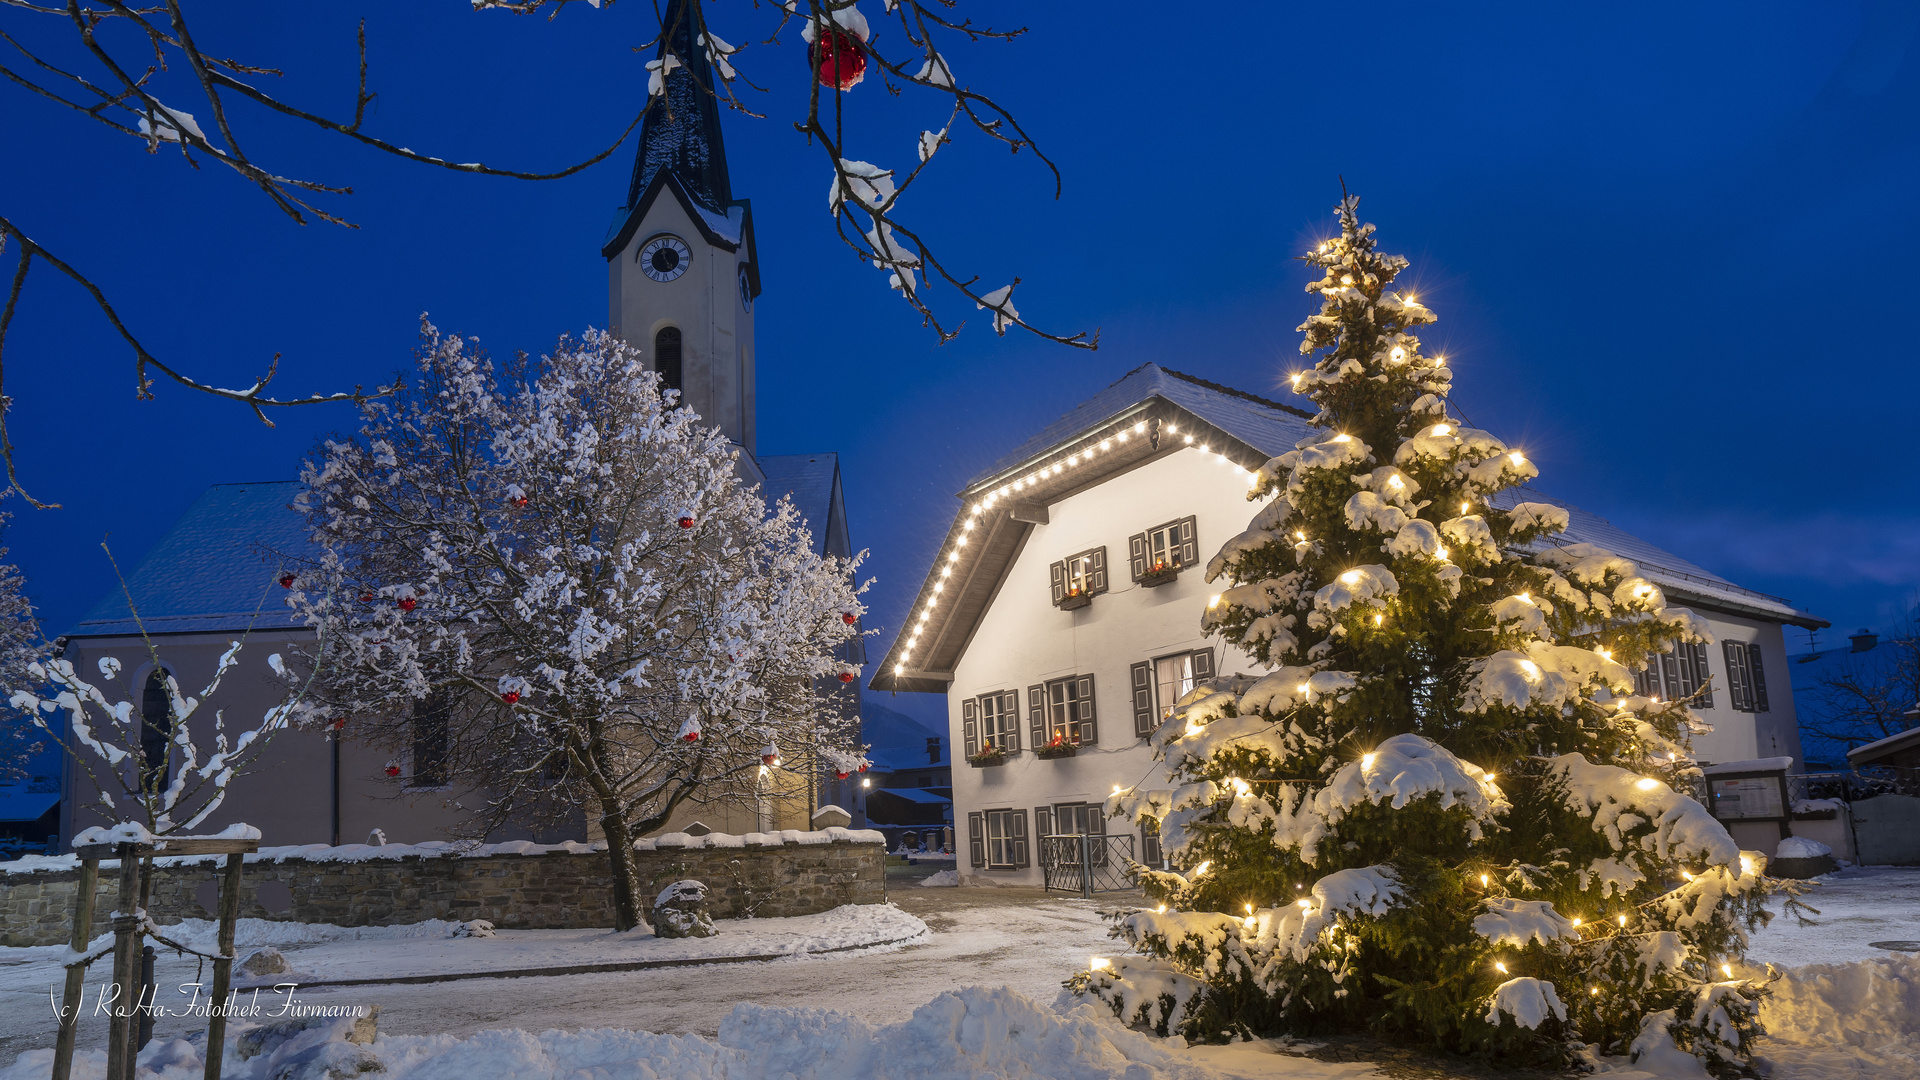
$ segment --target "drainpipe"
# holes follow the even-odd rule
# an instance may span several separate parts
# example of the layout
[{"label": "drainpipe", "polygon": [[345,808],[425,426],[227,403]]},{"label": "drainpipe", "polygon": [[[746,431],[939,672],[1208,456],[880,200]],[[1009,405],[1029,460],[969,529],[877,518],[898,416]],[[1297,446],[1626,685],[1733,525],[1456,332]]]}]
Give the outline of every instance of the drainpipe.
[{"label": "drainpipe", "polygon": [[335,731],[329,739],[331,746],[331,845],[337,847],[341,844],[340,789],[340,735]]}]

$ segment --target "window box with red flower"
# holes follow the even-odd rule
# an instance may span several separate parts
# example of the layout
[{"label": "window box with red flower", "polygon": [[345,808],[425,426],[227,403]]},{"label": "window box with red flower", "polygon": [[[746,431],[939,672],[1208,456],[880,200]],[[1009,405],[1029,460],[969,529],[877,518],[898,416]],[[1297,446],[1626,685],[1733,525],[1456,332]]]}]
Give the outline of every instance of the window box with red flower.
[{"label": "window box with red flower", "polygon": [[1181,564],[1162,561],[1152,565],[1138,580],[1139,585],[1146,588],[1154,588],[1176,580],[1182,568]]},{"label": "window box with red flower", "polygon": [[1052,740],[1040,747],[1035,752],[1036,757],[1043,760],[1049,760],[1061,758],[1069,758],[1075,756],[1080,745],[1077,739],[1070,740],[1064,735],[1055,735]]},{"label": "window box with red flower", "polygon": [[968,756],[966,760],[971,767],[978,768],[994,767],[1004,765],[1007,759],[1005,751],[989,743],[985,748],[975,754]]},{"label": "window box with red flower", "polygon": [[1058,602],[1057,607],[1061,610],[1073,610],[1089,606],[1092,598],[1090,594],[1082,590],[1072,589]]}]

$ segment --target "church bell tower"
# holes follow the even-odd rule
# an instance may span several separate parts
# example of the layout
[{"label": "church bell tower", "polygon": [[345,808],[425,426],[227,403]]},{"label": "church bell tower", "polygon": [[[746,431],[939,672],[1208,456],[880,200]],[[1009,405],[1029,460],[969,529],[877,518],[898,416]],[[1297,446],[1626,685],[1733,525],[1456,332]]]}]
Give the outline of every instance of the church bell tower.
[{"label": "church bell tower", "polygon": [[672,55],[679,63],[666,77],[664,95],[653,98],[644,117],[626,205],[618,211],[602,250],[609,267],[610,326],[615,334],[638,349],[682,401],[741,448],[741,470],[753,480],[762,479],[756,461],[753,304],[760,291],[750,203],[732,197],[721,132],[717,83],[701,41],[704,33],[698,0],[671,0],[658,56]]}]

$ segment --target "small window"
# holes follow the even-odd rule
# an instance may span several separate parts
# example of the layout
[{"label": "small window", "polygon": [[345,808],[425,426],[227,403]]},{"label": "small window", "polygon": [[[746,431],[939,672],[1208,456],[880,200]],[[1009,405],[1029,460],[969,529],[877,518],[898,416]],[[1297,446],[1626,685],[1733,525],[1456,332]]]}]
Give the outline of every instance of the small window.
[{"label": "small window", "polygon": [[167,684],[168,674],[163,670],[157,668],[146,677],[143,689],[141,709],[141,748],[147,771],[154,776],[156,789],[163,789],[171,782],[170,769],[170,745],[173,728],[171,697]]},{"label": "small window", "polygon": [[1094,745],[1097,741],[1097,725],[1092,674],[1065,677],[1029,687],[1029,724],[1031,737],[1036,748],[1058,741],[1081,745]]},{"label": "small window", "polygon": [[[1710,673],[1705,644],[1677,642],[1673,651],[1649,656],[1646,667],[1635,674],[1635,689],[1637,694],[1663,701],[1687,699],[1709,681]],[[1713,695],[1710,690],[1689,703],[1689,707],[1695,709],[1713,709]]]},{"label": "small window", "polygon": [[1732,709],[1745,712],[1770,712],[1760,647],[1757,643],[1726,641],[1723,646],[1727,667],[1727,683]]},{"label": "small window", "polygon": [[407,786],[419,788],[443,787],[449,783],[450,709],[444,697],[436,696],[416,705],[411,727],[411,770]]},{"label": "small window", "polygon": [[1148,737],[1170,716],[1178,701],[1199,683],[1213,677],[1214,671],[1212,648],[1164,656],[1132,665],[1132,685],[1136,737]]},{"label": "small window", "polygon": [[992,692],[962,701],[964,743],[967,756],[971,758],[989,747],[1011,754],[1020,751],[1018,692],[1010,690]]},{"label": "small window", "polygon": [[1199,561],[1195,516],[1189,516],[1153,527],[1129,538],[1129,559],[1132,576],[1135,581],[1173,574]]},{"label": "small window", "polygon": [[986,869],[1019,869],[1029,866],[1027,822],[1026,810],[1021,809],[986,810],[979,816],[984,818],[984,864]]},{"label": "small window", "polygon": [[655,342],[655,368],[665,389],[679,392],[683,390],[682,333],[678,328],[669,326],[657,332]]},{"label": "small window", "polygon": [[1085,551],[1051,564],[1050,571],[1052,597],[1054,605],[1069,608],[1083,606],[1093,596],[1108,591],[1108,582],[1106,550],[1105,546]]}]

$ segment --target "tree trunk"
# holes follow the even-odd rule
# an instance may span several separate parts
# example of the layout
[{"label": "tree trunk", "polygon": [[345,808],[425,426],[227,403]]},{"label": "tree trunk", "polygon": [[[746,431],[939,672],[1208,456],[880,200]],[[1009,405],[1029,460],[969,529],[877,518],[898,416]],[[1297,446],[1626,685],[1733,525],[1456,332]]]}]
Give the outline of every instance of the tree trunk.
[{"label": "tree trunk", "polygon": [[626,931],[642,924],[640,892],[633,855],[633,839],[623,813],[612,800],[601,799],[601,828],[607,843],[612,879],[615,931]]}]

